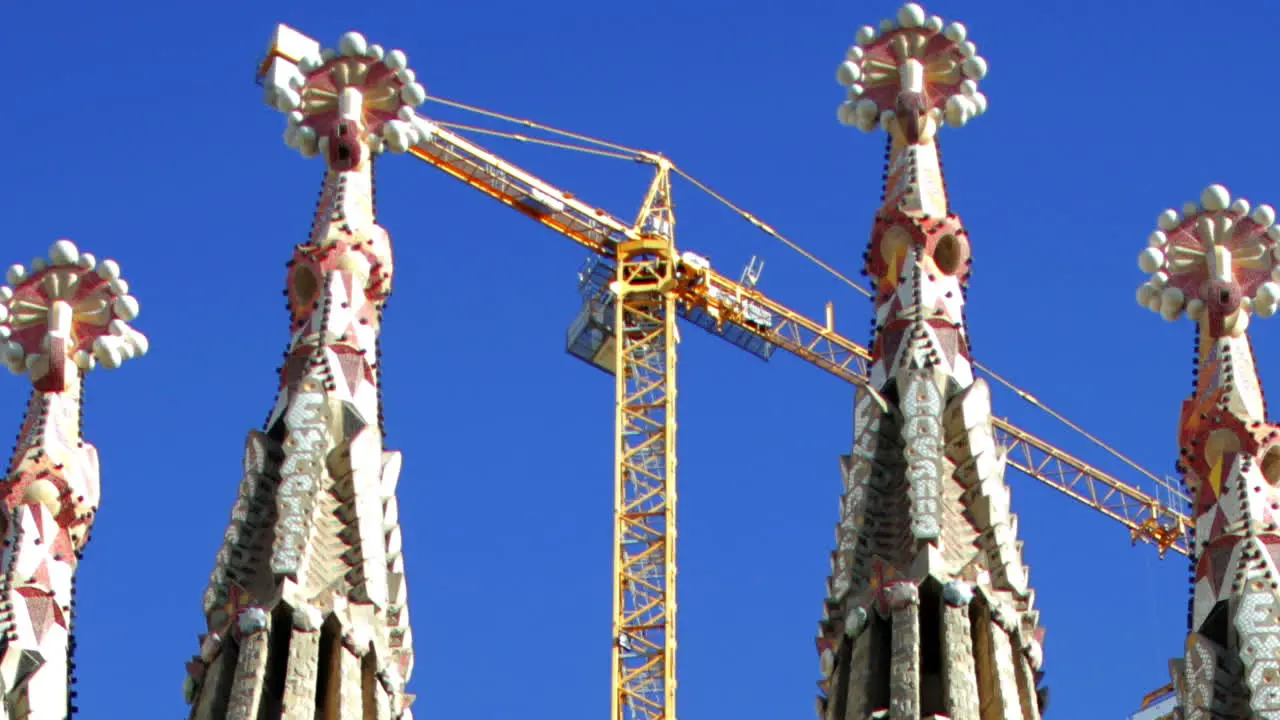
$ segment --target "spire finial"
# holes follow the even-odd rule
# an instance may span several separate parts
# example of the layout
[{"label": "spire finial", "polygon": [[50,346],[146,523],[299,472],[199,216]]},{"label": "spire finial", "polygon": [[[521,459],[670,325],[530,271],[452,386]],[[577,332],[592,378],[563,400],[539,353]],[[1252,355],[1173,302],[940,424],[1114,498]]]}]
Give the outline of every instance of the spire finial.
[{"label": "spire finial", "polygon": [[1214,184],[1202,191],[1199,202],[1187,202],[1181,212],[1168,208],[1158,218],[1159,229],[1150,235],[1149,246],[1139,255],[1139,268],[1153,276],[1138,291],[1138,302],[1172,322],[1184,313],[1207,328],[1209,337],[1239,336],[1246,330],[1251,314],[1264,318],[1274,315],[1280,302],[1280,248],[1280,226],[1276,226],[1276,210],[1265,204],[1251,209],[1250,203],[1241,197],[1234,200],[1225,186]]},{"label": "spire finial", "polygon": [[[385,51],[381,46],[369,43],[360,33],[348,32],[340,38],[337,49],[321,49],[319,44],[282,25],[272,46],[293,45],[296,60],[278,54],[273,60],[264,80],[266,102],[288,116],[285,142],[308,158],[322,153],[337,170],[357,166],[364,146],[374,155],[385,149],[401,153],[422,142],[432,131],[431,125],[416,114],[415,109],[426,101],[427,93],[408,64],[406,54],[399,50]],[[353,134],[356,146],[347,142]],[[291,33],[286,39],[279,36],[284,32]]]},{"label": "spire finial", "polygon": [[81,252],[72,241],[63,239],[50,246],[48,257],[36,257],[29,265],[15,264],[8,269],[6,280],[12,285],[0,287],[0,339],[4,344],[4,362],[14,374],[29,374],[37,389],[50,392],[62,391],[76,372],[90,370],[99,363],[113,370],[127,360],[145,354],[149,346],[146,337],[128,324],[139,314],[139,302],[129,292],[128,283],[121,277],[119,264],[112,260],[97,261],[93,255]]},{"label": "spire finial", "polygon": [[848,89],[848,99],[840,106],[838,116],[842,123],[870,133],[880,126],[891,132],[899,130],[913,142],[932,137],[943,120],[952,127],[961,127],[987,110],[987,99],[978,89],[978,83],[987,73],[987,63],[967,36],[967,29],[960,23],[945,24],[939,16],[927,16],[920,4],[908,3],[900,8],[895,18],[882,20],[879,29],[864,25],[856,34],[857,41],[837,70],[837,81]]},{"label": "spire finial", "polygon": [[[1216,715],[1227,712],[1222,698],[1250,698],[1248,717],[1263,717],[1280,707],[1280,683],[1276,683],[1274,653],[1269,648],[1277,638],[1275,618],[1257,608],[1274,608],[1279,600],[1272,580],[1277,568],[1268,548],[1280,532],[1275,509],[1280,507],[1280,445],[1276,440],[1280,427],[1268,421],[1265,399],[1247,332],[1250,317],[1275,315],[1280,294],[1280,226],[1275,225],[1276,211],[1266,204],[1252,208],[1244,198],[1233,199],[1224,185],[1207,186],[1197,202],[1163,212],[1138,265],[1153,277],[1137,291],[1140,303],[1172,322],[1185,313],[1199,324],[1196,379],[1193,395],[1183,403],[1179,423],[1180,469],[1191,500],[1195,531],[1188,642],[1185,658],[1174,665],[1182,707],[1201,707]],[[1196,667],[1243,666],[1226,684]]]}]

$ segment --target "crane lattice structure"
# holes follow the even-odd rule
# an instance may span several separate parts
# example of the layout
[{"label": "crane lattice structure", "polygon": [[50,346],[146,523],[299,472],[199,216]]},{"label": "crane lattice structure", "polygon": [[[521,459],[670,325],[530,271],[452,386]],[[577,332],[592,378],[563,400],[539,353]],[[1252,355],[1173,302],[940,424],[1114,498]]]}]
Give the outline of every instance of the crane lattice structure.
[{"label": "crane lattice structure", "polygon": [[[759,267],[753,262],[738,282],[716,271],[703,256],[676,250],[671,189],[673,173],[725,204],[757,228],[788,245],[867,296],[871,293],[806,252],[769,225],[724,198],[659,154],[629,148],[439,98],[427,99],[596,145],[604,149],[432,120],[404,108],[375,142],[412,155],[586,248],[592,255],[579,277],[585,306],[569,332],[568,352],[616,376],[614,624],[612,720],[656,720],[675,717],[676,585],[676,318],[681,318],[766,361],[780,348],[868,392],[868,349],[836,332],[830,303],[824,323],[813,320],[758,291]],[[1151,494],[1002,419],[995,419],[996,433],[1011,466],[1129,528],[1132,541],[1153,544],[1163,558],[1169,550],[1188,556],[1188,500],[1181,491],[1119,453],[990,370],[975,363],[975,367],[1144,475],[1155,491]],[[584,201],[463,137],[467,131],[630,160],[652,166],[656,171],[635,222],[628,222]],[[320,44],[286,25],[279,25],[256,75],[273,107],[298,90],[291,86],[300,64],[313,63]],[[286,139],[295,146],[308,141],[292,125]]]}]

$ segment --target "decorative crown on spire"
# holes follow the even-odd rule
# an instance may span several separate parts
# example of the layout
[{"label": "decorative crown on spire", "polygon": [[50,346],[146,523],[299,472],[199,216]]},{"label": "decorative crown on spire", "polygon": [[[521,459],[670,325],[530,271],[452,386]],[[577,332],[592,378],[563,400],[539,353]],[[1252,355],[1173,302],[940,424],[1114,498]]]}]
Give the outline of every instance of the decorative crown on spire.
[{"label": "decorative crown on spire", "polygon": [[389,148],[392,152],[404,152],[425,140],[434,131],[431,125],[413,110],[425,102],[428,94],[408,64],[408,58],[402,50],[385,51],[379,44],[369,44],[360,33],[348,32],[340,38],[337,50],[322,48],[312,40],[295,63],[278,56],[273,60],[264,82],[267,103],[286,114],[288,122],[284,137],[286,144],[308,158],[327,153],[332,133],[345,121],[350,122],[373,154]]},{"label": "decorative crown on spire", "polygon": [[919,135],[931,137],[943,120],[952,127],[961,127],[987,110],[987,99],[978,89],[978,83],[987,73],[987,61],[977,54],[976,46],[968,40],[965,26],[957,22],[946,26],[939,16],[927,16],[920,4],[908,3],[899,8],[896,19],[883,19],[879,29],[869,26],[860,28],[856,36],[857,44],[849,49],[845,61],[837,68],[837,81],[848,89],[848,98],[839,108],[838,117],[841,123],[871,133],[878,126],[888,129],[898,116],[914,116]]},{"label": "decorative crown on spire", "polygon": [[1276,225],[1276,209],[1264,204],[1254,208],[1242,197],[1233,201],[1226,187],[1214,184],[1203,190],[1199,203],[1187,202],[1181,213],[1173,209],[1165,210],[1158,218],[1159,229],[1151,234],[1148,247],[1137,258],[1141,269],[1153,276],[1138,289],[1137,302],[1173,322],[1184,312],[1198,322],[1208,315],[1210,335],[1240,335],[1247,327],[1250,313],[1265,318],[1274,315],[1280,304],[1280,225]]},{"label": "decorative crown on spire", "polygon": [[5,365],[15,374],[29,373],[38,388],[51,391],[63,390],[70,368],[68,360],[85,372],[99,363],[110,369],[118,368],[125,361],[145,354],[149,346],[147,338],[128,324],[137,317],[140,308],[137,299],[129,293],[128,283],[121,277],[119,264],[109,259],[98,262],[92,254],[81,252],[70,240],[59,240],[50,247],[47,258],[37,257],[27,266],[16,264],[8,268],[7,279],[11,286],[0,286],[0,337]]}]

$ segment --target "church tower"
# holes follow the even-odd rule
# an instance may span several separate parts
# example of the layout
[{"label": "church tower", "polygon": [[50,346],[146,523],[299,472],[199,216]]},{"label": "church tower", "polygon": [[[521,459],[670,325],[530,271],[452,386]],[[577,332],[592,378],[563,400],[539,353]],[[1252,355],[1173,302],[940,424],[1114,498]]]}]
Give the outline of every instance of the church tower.
[{"label": "church tower", "polygon": [[264,82],[267,103],[287,115],[286,143],[307,158],[321,156],[326,168],[310,236],[294,249],[285,280],[291,335],[281,371],[278,397],[263,430],[248,433],[241,486],[203,604],[208,626],[189,668],[187,691],[192,720],[314,720],[409,720],[411,697],[404,692],[413,662],[396,492],[402,455],[383,448],[379,340],[384,307],[391,290],[393,264],[389,234],[374,219],[373,162],[384,149],[401,152],[421,140],[422,125],[413,109],[426,99],[402,51],[384,49],[348,32],[333,51],[282,25],[272,40]]},{"label": "church tower", "polygon": [[1204,190],[1199,202],[1163,212],[1138,263],[1151,277],[1137,292],[1140,303],[1173,322],[1185,313],[1196,325],[1193,395],[1183,403],[1179,425],[1180,469],[1193,504],[1194,534],[1190,542],[1194,564],[1185,657],[1170,664],[1183,720],[1280,720],[1280,426],[1267,421],[1266,406],[1247,331],[1251,318],[1275,315],[1280,297],[1280,230],[1273,207],[1231,198],[1225,187],[1214,185]]},{"label": "church tower", "polygon": [[854,452],[842,459],[844,491],[818,641],[822,677],[816,711],[823,720],[925,720],[1039,720],[1047,694],[1039,688],[1042,635],[1004,476],[1006,457],[993,432],[989,385],[974,376],[964,312],[971,263],[969,234],[948,203],[936,135],[944,124],[958,129],[985,112],[988,102],[977,86],[988,69],[962,25],[929,15],[913,2],[876,28],[863,26],[836,75],[850,95],[839,111],[840,122],[869,133],[881,129],[889,136],[883,203],[874,220],[864,266],[873,284],[874,332],[869,382],[856,392]]},{"label": "church tower", "polygon": [[148,352],[148,339],[130,326],[140,308],[114,260],[98,260],[66,239],[52,244],[47,257],[11,266],[0,289],[0,357],[14,374],[27,376],[33,388],[14,452],[0,487],[2,547],[0,564],[0,720],[62,720],[73,715],[75,574],[100,502],[98,453],[81,433],[85,375],[95,367],[118,368],[125,361]]}]

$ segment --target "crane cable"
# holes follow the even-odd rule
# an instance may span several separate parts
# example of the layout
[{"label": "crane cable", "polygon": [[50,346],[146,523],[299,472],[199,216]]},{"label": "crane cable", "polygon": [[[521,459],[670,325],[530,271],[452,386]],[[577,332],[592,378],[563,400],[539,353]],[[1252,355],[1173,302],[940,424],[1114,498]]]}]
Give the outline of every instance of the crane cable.
[{"label": "crane cable", "polygon": [[[616,159],[643,161],[650,153],[589,136],[442,98],[430,97],[430,101],[493,118],[608,148],[604,150],[460,124],[443,122],[437,124],[462,130]],[[1184,493],[1168,481],[1159,477],[1126,455],[981,363],[971,360],[974,367],[1030,404],[1036,407],[1151,480],[1168,492],[1170,497],[1189,502]],[[733,211],[763,232],[774,238],[866,297],[873,298],[873,293],[833,267],[709,186],[673,164],[672,170],[697,188]]]},{"label": "crane cable", "polygon": [[433,96],[429,96],[428,100],[433,102],[489,117],[525,126],[530,128],[597,145],[628,155],[628,159],[645,153],[640,150],[620,145],[612,142],[549,126],[530,120],[492,111],[455,101]]},{"label": "crane cable", "polygon": [[693,177],[677,166],[673,166],[673,171],[699,189],[737,213],[760,230],[775,238],[837,278],[849,285],[868,298],[872,298],[872,293],[848,277],[797,244],[779,233],[771,226],[764,223],[751,213],[738,206],[702,182]]},{"label": "crane cable", "polygon": [[628,160],[634,160],[633,156],[607,150],[603,150],[551,140],[512,133],[498,131],[460,123],[436,121],[436,125],[472,133],[494,136],[526,143],[542,145],[562,149],[575,151],[605,157]]}]

